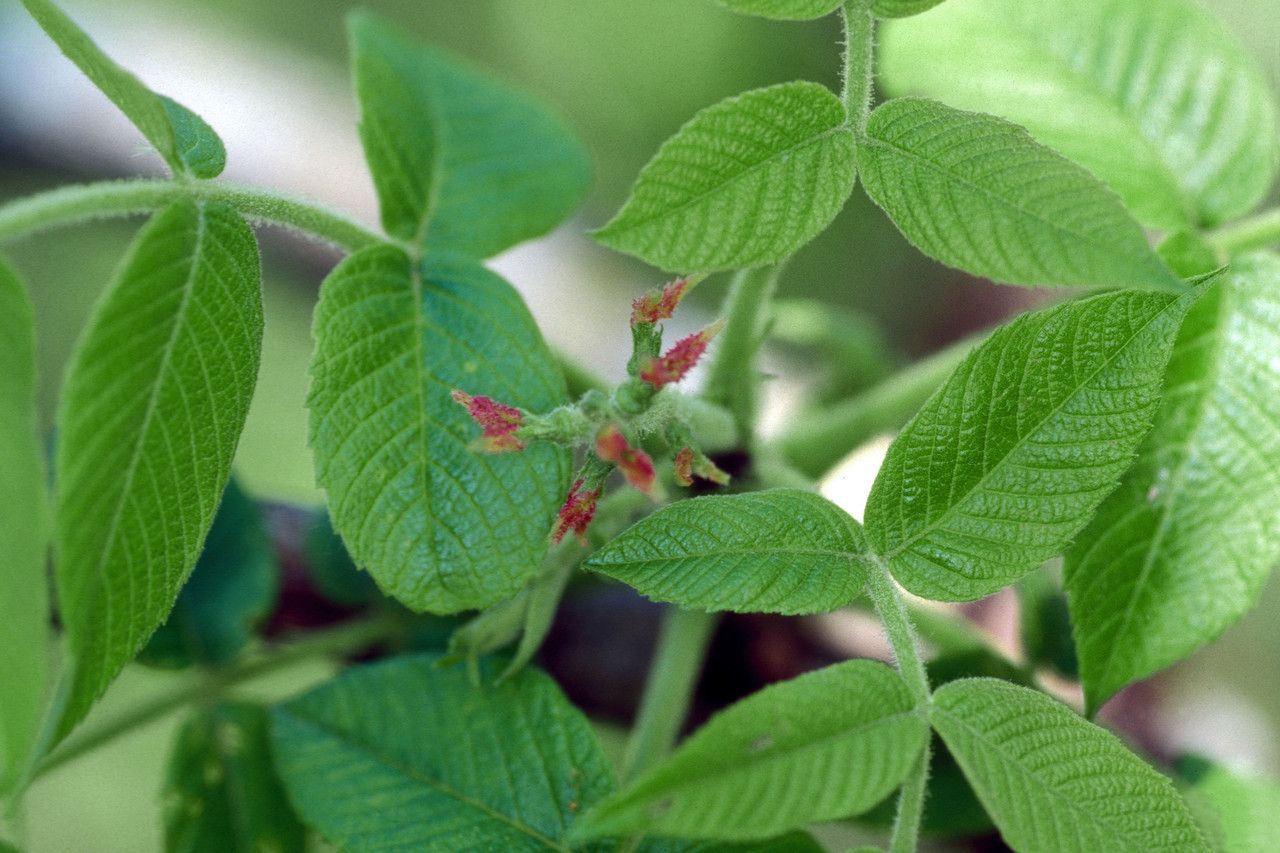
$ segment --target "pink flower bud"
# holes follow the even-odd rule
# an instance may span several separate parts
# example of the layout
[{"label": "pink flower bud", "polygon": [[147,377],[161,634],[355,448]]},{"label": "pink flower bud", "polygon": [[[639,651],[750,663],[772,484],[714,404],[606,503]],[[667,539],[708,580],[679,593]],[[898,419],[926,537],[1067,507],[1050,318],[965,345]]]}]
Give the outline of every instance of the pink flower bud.
[{"label": "pink flower bud", "polygon": [[522,423],[523,415],[519,409],[497,402],[487,396],[472,396],[460,390],[455,390],[451,393],[454,401],[466,408],[470,416],[483,430],[482,436],[476,443],[478,448],[484,451],[495,453],[524,450],[525,444],[514,434]]},{"label": "pink flower bud", "polygon": [[630,323],[633,327],[639,324],[654,324],[671,317],[678,304],[690,288],[692,281],[688,278],[681,278],[669,283],[660,289],[651,291],[633,301]]},{"label": "pink flower bud", "polygon": [[696,364],[705,352],[709,343],[723,326],[725,321],[721,320],[706,328],[681,339],[659,358],[650,360],[640,373],[640,378],[658,389],[681,380]]},{"label": "pink flower bud", "polygon": [[566,499],[558,513],[556,525],[552,533],[552,542],[559,543],[571,531],[584,538],[588,526],[594,515],[602,489],[598,487],[591,489],[584,488],[584,480],[580,478],[573,483]]},{"label": "pink flower bud", "polygon": [[622,472],[631,486],[647,493],[651,492],[655,481],[656,471],[651,457],[641,449],[631,447],[616,425],[608,425],[597,435],[596,452],[600,459],[616,464]]}]

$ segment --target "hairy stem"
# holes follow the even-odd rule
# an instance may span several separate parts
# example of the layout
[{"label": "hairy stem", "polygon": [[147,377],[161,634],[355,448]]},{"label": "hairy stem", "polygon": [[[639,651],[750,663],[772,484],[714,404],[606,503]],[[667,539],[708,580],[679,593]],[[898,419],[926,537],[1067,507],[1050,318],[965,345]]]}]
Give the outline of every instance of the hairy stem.
[{"label": "hairy stem", "polygon": [[1207,240],[1223,259],[1229,259],[1246,251],[1268,247],[1280,243],[1280,208],[1273,208],[1254,217],[1224,226],[1206,235]]},{"label": "hairy stem", "polygon": [[371,646],[391,636],[398,630],[399,620],[386,614],[379,615],[312,633],[301,639],[278,647],[263,657],[247,660],[220,671],[210,672],[209,677],[192,684],[187,684],[140,704],[107,723],[72,740],[46,758],[33,775],[39,777],[105,745],[126,734],[160,719],[177,709],[221,695],[238,684],[287,668],[308,659],[349,654]]},{"label": "hairy stem", "polygon": [[898,429],[906,423],[987,333],[982,333],[949,346],[908,367],[847,401],[804,417],[778,440],[777,448],[785,461],[807,476],[816,477],[827,471],[848,453],[881,432]]},{"label": "hairy stem", "polygon": [[621,775],[624,782],[633,778],[663,758],[673,747],[688,713],[697,680],[703,666],[705,655],[720,614],[686,610],[673,607],[666,612],[635,725],[628,742]]},{"label": "hairy stem", "polygon": [[748,447],[753,443],[761,380],[756,357],[766,334],[773,296],[776,290],[780,265],[740,271],[734,278],[725,306],[727,323],[720,336],[702,396],[707,400],[727,408],[733,415],[741,446]]},{"label": "hairy stem", "polygon": [[846,0],[842,12],[845,39],[842,98],[848,119],[856,132],[860,135],[864,132],[871,107],[874,75],[874,17],[866,0]]},{"label": "hairy stem", "polygon": [[151,212],[184,198],[225,203],[253,221],[279,225],[350,252],[390,240],[357,222],[321,206],[260,189],[213,182],[192,182],[157,179],[137,179],[68,186],[26,197],[0,206],[0,243],[66,225],[107,218],[132,216]]},{"label": "hairy stem", "polygon": [[930,688],[924,665],[917,646],[916,637],[902,596],[885,566],[877,561],[877,565],[873,565],[867,576],[867,588],[881,620],[893,651],[899,672],[911,693],[921,705],[927,704],[930,697]]},{"label": "hairy stem", "polygon": [[888,853],[914,853],[917,849],[926,796],[931,753],[931,742],[927,737],[924,746],[903,783],[899,794],[896,813]]}]

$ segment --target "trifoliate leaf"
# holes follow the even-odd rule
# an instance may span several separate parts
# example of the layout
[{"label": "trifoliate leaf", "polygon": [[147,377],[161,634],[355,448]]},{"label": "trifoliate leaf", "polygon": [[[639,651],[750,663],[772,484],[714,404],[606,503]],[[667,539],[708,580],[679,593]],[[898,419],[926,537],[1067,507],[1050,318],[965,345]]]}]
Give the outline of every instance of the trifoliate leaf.
[{"label": "trifoliate leaf", "polygon": [[362,107],[361,135],[380,202],[383,225],[390,235],[439,250],[450,249],[475,257],[487,257],[521,241],[541,235],[560,223],[584,198],[590,182],[590,165],[587,153],[565,122],[535,99],[475,71],[463,63],[402,35],[389,23],[368,13],[357,13],[350,22],[356,90]]},{"label": "trifoliate leaf", "polygon": [[641,520],[595,553],[585,567],[627,583],[649,597],[694,609],[795,614],[832,611],[851,602],[863,589],[867,551],[859,525],[842,510],[817,494],[793,489],[776,489],[739,495],[700,497],[675,503]]},{"label": "trifoliate leaf", "polygon": [[72,360],[62,396],[59,419],[56,532],[59,605],[74,662],[74,677],[59,733],[65,735],[165,618],[196,562],[223,492],[257,377],[263,323],[258,252],[252,231],[239,215],[225,206],[179,201],[157,214],[141,231],[114,282],[100,301]]},{"label": "trifoliate leaf", "polygon": [[907,98],[886,102],[872,113],[857,157],[867,193],[887,212],[904,235],[924,253],[948,265],[1002,283],[1029,285],[1178,288],[1179,282],[1152,251],[1140,226],[1130,217],[1115,194],[1085,170],[1035,141],[1022,128],[988,115],[963,112],[930,100]]},{"label": "trifoliate leaf", "polygon": [[226,157],[223,143],[213,130],[197,115],[171,99],[154,93],[131,73],[115,63],[63,12],[49,0],[21,0],[31,15],[63,52],[130,120],[142,133],[176,174],[189,174],[198,178],[214,178],[223,171]]},{"label": "trifoliate leaf", "polygon": [[327,490],[331,517],[357,564],[371,573],[381,588],[414,610],[447,613],[482,608],[514,595],[540,568],[556,513],[568,488],[570,453],[547,443],[536,443],[519,453],[488,454],[471,445],[478,432],[467,412],[450,397],[455,388],[533,411],[545,412],[565,402],[564,381],[523,302],[509,283],[475,263],[461,258],[430,255],[417,264],[398,248],[379,245],[349,256],[326,278],[314,319],[316,345],[310,394],[310,442],[315,454],[318,481]]},{"label": "trifoliate leaf", "polygon": [[6,651],[0,655],[0,802],[21,774],[37,738],[46,695],[46,659],[50,620],[47,584],[48,523],[43,450],[39,439],[36,406],[36,362],[33,309],[24,284],[7,262],[0,257],[0,483],[4,484],[4,506],[0,514],[0,648]]},{"label": "trifoliate leaf", "polygon": [[767,688],[722,711],[684,743],[672,755],[587,813],[574,833],[582,839],[641,832],[682,837],[728,839],[760,838],[811,823],[851,816],[871,807],[901,783],[923,748],[928,728],[900,676],[880,662],[857,660],[837,664]]},{"label": "trifoliate leaf", "polygon": [[970,354],[893,442],[872,489],[866,511],[866,539],[904,586],[920,596],[945,600],[970,600],[995,592],[1062,551],[1116,484],[1150,426],[1176,330],[1190,298],[1150,292],[1121,291],[1073,301],[1022,316],[999,330]]},{"label": "trifoliate leaf", "polygon": [[709,271],[765,265],[790,256],[827,226],[847,200],[855,181],[854,142],[841,101],[825,87],[809,82],[791,82],[748,92],[702,110],[666,142],[641,172],[623,209],[594,235],[599,242],[670,271]]},{"label": "trifoliate leaf", "polygon": [[156,667],[179,668],[192,665],[217,666],[229,663],[253,637],[256,626],[270,614],[275,604],[280,583],[279,570],[258,506],[234,479],[227,485],[197,564],[163,625],[157,629],[139,655],[139,661]]},{"label": "trifoliate leaf", "polygon": [[880,60],[883,83],[891,94],[924,94],[964,109],[994,113],[1028,128],[1035,137],[1086,167],[1116,190],[1144,224],[1160,228],[1221,222],[1246,212],[1264,196],[1275,176],[1280,131],[1272,92],[1255,62],[1220,22],[1195,0],[966,0],[946,3],[930,13],[885,27]]},{"label": "trifoliate leaf", "polygon": [[303,853],[306,849],[306,831],[289,804],[270,752],[269,721],[265,708],[240,703],[220,703],[200,710],[181,728],[171,756],[163,797],[166,850],[188,853]]},{"label": "trifoliate leaf", "polygon": [[355,669],[272,712],[274,743],[280,769],[291,798],[307,823],[340,848],[349,851],[409,850],[444,853],[466,850],[540,851],[569,849],[563,840],[572,820],[613,789],[613,777],[588,723],[545,675],[527,668],[494,686],[502,662],[483,661],[479,683],[474,686],[462,668],[439,669],[433,657],[413,656]]},{"label": "trifoliate leaf", "polygon": [[1276,361],[1280,348],[1280,256],[1257,254],[1240,259],[1187,315],[1168,369],[1163,398],[1153,428],[1133,466],[1067,555],[1066,582],[1088,706],[1094,710],[1122,686],[1168,666],[1218,636],[1256,601],[1263,584],[1280,559],[1280,377]]},{"label": "trifoliate leaf", "polygon": [[954,755],[1009,846],[1022,853],[1095,853],[1102,850],[1133,853],[1160,851],[1192,853],[1209,849],[1172,783],[1127,749],[1115,736],[1085,720],[1054,699],[1033,690],[995,679],[979,678],[952,682],[936,690],[930,712],[932,723]]}]

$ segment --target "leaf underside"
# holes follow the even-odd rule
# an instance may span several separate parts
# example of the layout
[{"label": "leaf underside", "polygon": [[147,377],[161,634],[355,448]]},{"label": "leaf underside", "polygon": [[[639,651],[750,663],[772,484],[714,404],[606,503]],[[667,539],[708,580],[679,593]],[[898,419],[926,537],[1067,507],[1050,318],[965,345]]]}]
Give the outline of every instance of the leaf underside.
[{"label": "leaf underside", "polygon": [[782,20],[807,20],[822,17],[838,9],[844,0],[713,0],[720,5],[741,13],[766,18]]},{"label": "leaf underside", "polygon": [[1279,132],[1274,97],[1256,63],[1217,19],[1194,0],[967,0],[946,3],[925,15],[884,27],[880,60],[882,82],[892,95],[924,94],[964,109],[995,113],[1028,128],[1034,136],[1090,170],[1115,189],[1145,225],[1162,228],[1223,222],[1248,211],[1263,197],[1275,178]]},{"label": "leaf underside", "polygon": [[586,567],[629,584],[650,598],[696,609],[795,614],[830,611],[849,603],[861,592],[865,578],[865,543],[856,523],[842,510],[816,494],[792,489],[777,489],[740,495],[702,497],[673,504],[642,520],[610,542],[588,560]]},{"label": "leaf underside", "polygon": [[972,600],[999,590],[1063,550],[1122,476],[1150,425],[1178,324],[1190,298],[1150,292],[1122,291],[1073,301],[1024,315],[1005,326],[971,353],[894,441],[873,486],[866,511],[866,539],[907,589],[924,597],[946,600]]},{"label": "leaf underside", "polygon": [[69,367],[59,417],[56,532],[60,610],[75,661],[74,678],[58,735],[66,734],[167,615],[197,559],[224,488],[257,377],[263,324],[258,251],[252,231],[239,215],[225,206],[181,201],[156,214],[137,237],[117,277],[97,307]]},{"label": "leaf underside", "polygon": [[349,256],[326,278],[314,319],[316,345],[309,398],[310,436],[319,482],[328,493],[331,517],[357,564],[367,569],[383,590],[414,610],[446,613],[482,608],[513,595],[539,570],[553,520],[566,491],[571,460],[567,450],[539,442],[520,453],[484,454],[469,446],[479,433],[468,415],[450,396],[452,389],[491,396],[507,404],[543,413],[565,402],[564,383],[521,298],[507,282],[470,260],[430,255],[417,266],[399,248],[378,245]]},{"label": "leaf underside", "polygon": [[1036,691],[992,678],[975,678],[948,683],[936,691],[930,717],[1009,845],[1022,853],[1095,853],[1102,850],[1132,853],[1209,851],[1172,783],[1132,753],[1115,736],[1085,720],[1054,699]]},{"label": "leaf underside", "polygon": [[219,137],[199,116],[171,99],[153,92],[131,73],[114,62],[64,13],[51,0],[21,0],[29,13],[63,52],[130,120],[142,133],[176,174],[189,174],[198,178],[213,178],[221,173],[225,165],[225,149]]},{"label": "leaf underside", "polygon": [[1155,423],[1133,466],[1067,555],[1065,575],[1087,701],[1093,710],[1124,685],[1171,664],[1218,636],[1255,602],[1263,584],[1280,558],[1280,377],[1276,356],[1280,351],[1280,256],[1260,254],[1240,258],[1188,314],[1175,346]]},{"label": "leaf underside", "polygon": [[872,114],[867,127],[867,139],[858,152],[860,171],[868,194],[888,213],[906,237],[926,254],[946,264],[998,282],[1027,285],[1178,288],[1178,281],[1150,248],[1141,227],[1127,213],[1117,197],[1087,171],[1033,140],[1022,128],[988,115],[964,112],[933,101],[905,97],[885,103]]},{"label": "leaf underside", "polygon": [[611,221],[593,235],[604,245],[638,257],[668,271],[709,271],[765,265],[788,257],[824,229],[844,204],[854,185],[854,142],[840,100],[826,88],[810,82],[793,82],[755,90],[726,100],[701,111],[664,144],[640,174],[625,205]]}]

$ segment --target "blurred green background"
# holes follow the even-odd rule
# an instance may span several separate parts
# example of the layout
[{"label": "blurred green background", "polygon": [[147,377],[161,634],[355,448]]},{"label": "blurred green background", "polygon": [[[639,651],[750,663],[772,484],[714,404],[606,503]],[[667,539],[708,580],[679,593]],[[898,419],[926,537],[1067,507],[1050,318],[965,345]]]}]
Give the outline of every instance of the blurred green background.
[{"label": "blurred green background", "polygon": [[[746,89],[801,77],[836,86],[839,32],[835,16],[803,25],[739,17],[702,0],[385,0],[363,4],[558,105],[584,137],[596,161],[596,185],[580,217],[540,247],[519,249],[497,265],[526,294],[552,340],[574,352],[598,355],[597,368],[616,375],[624,356],[626,305],[631,295],[660,281],[654,272],[595,247],[582,232],[601,223],[619,206],[633,177],[659,144],[698,109]],[[288,177],[287,189],[371,217],[369,182],[360,169],[351,98],[344,68],[346,0],[173,0],[156,3],[83,0],[64,4],[112,54],[158,88],[205,115],[227,140],[233,179],[277,187],[276,176]],[[867,312],[903,356],[925,352],[1042,297],[978,282],[931,263],[912,250],[859,192],[828,231],[798,255],[784,275],[784,294],[815,297]],[[63,183],[155,169],[126,125],[98,117],[110,109],[22,16],[16,1],[0,3],[0,201]],[[305,444],[305,399],[310,313],[319,281],[336,255],[272,232],[264,240],[268,320],[262,374],[236,470],[256,495],[300,502],[318,501]],[[1200,653],[1163,682],[1171,700],[1151,725],[1167,728],[1167,739],[1275,771],[1280,763],[1280,583],[1272,581],[1262,604],[1220,642]],[[42,779],[30,796],[28,825],[32,851],[139,851],[159,848],[159,772],[175,720],[138,733],[85,761]],[[93,300],[110,276],[137,222],[70,229],[5,247],[29,279],[37,303],[43,408],[51,424],[60,371]],[[1280,0],[1210,0],[1212,6],[1255,54],[1280,92]],[[130,670],[97,714],[106,716],[155,690],[164,676]],[[262,688],[279,696],[324,674],[306,669]],[[712,281],[696,294],[710,307],[724,285]],[[805,365],[781,356],[770,364],[803,372]]]}]

